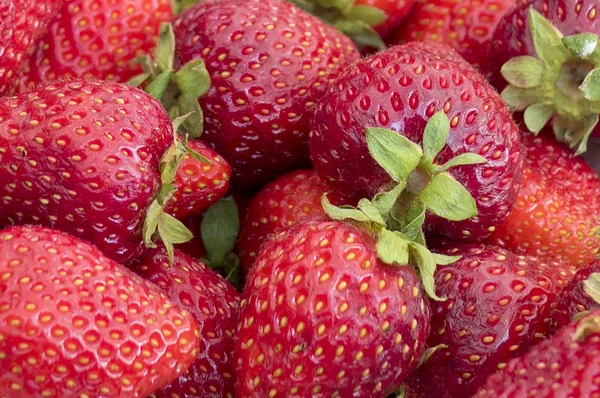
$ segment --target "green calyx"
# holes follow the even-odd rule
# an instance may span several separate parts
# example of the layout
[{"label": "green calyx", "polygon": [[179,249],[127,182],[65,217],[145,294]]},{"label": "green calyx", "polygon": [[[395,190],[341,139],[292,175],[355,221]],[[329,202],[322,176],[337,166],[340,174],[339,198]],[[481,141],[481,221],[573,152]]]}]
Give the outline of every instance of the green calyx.
[{"label": "green calyx", "polygon": [[537,57],[529,56],[514,57],[502,66],[501,73],[510,85],[502,93],[503,100],[514,110],[524,111],[524,120],[527,128],[537,135],[550,120],[556,136],[559,140],[568,144],[580,154],[586,151],[589,137],[599,120],[600,106],[600,48],[597,34],[583,33],[566,37],[538,12],[531,7],[529,15],[529,22],[533,41]]},{"label": "green calyx", "polygon": [[381,9],[366,5],[355,5],[355,0],[287,0],[307,12],[316,16],[348,36],[354,41],[358,48],[368,48],[385,49],[386,45],[374,28],[384,23],[386,19],[386,15]]},{"label": "green calyx", "polygon": [[449,121],[443,111],[439,111],[431,117],[425,128],[422,146],[416,144],[397,132],[380,128],[366,128],[367,144],[372,157],[390,176],[394,182],[386,190],[377,194],[372,200],[361,199],[356,207],[332,205],[324,194],[322,201],[323,209],[333,220],[351,220],[368,225],[378,238],[376,248],[379,258],[385,263],[395,265],[413,265],[418,269],[425,292],[433,299],[442,300],[435,294],[434,275],[437,265],[447,265],[457,261],[460,257],[435,254],[427,250],[423,229],[427,211],[449,220],[460,221],[476,216],[477,210],[475,201],[468,191],[447,172],[452,167],[485,163],[486,159],[476,154],[466,153],[458,156],[441,165],[436,163],[436,158],[445,145],[449,134]]},{"label": "green calyx", "polygon": [[193,138],[198,138],[203,132],[203,113],[198,101],[199,97],[203,96],[209,89],[211,81],[203,60],[199,59],[192,60],[177,70],[174,69],[175,38],[172,25],[164,22],[161,26],[159,39],[154,58],[149,56],[137,58],[144,72],[132,78],[129,83],[134,86],[144,85],[145,91],[162,102],[173,120],[181,115],[190,114],[183,123],[184,130]]}]

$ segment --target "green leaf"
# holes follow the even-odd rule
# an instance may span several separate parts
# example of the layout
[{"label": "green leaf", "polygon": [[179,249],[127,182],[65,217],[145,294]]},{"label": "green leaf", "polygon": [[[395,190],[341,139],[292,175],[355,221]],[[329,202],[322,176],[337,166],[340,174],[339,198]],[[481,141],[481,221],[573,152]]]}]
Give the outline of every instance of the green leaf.
[{"label": "green leaf", "polygon": [[600,101],[600,68],[596,68],[589,72],[588,74],[579,88],[583,91],[585,98],[591,101]]},{"label": "green leaf", "polygon": [[334,8],[338,10],[343,11],[347,10],[352,4],[355,0],[309,0],[323,7],[328,8]]},{"label": "green leaf", "polygon": [[201,226],[201,236],[211,265],[220,266],[225,263],[226,258],[234,249],[238,236],[240,224],[238,208],[236,202],[231,198],[226,198],[220,200],[208,209],[203,218]]},{"label": "green leaf", "polygon": [[570,51],[578,57],[585,58],[592,54],[596,48],[598,43],[598,35],[591,33],[579,33],[581,34],[576,34],[562,38],[563,45]]},{"label": "green leaf", "polygon": [[162,97],[166,91],[171,81],[173,74],[173,70],[166,70],[155,77],[148,85],[145,90],[149,94],[154,98],[160,101],[162,100]]},{"label": "green leaf", "polygon": [[207,164],[212,164],[212,162],[207,158],[203,156],[197,152],[187,146],[186,145],[185,149],[188,154],[194,159]]},{"label": "green leaf", "polygon": [[189,117],[185,120],[183,125],[192,138],[199,138],[203,131],[204,122],[203,117],[203,113],[198,101],[197,97],[186,94],[179,95],[177,102],[179,112],[189,114]]},{"label": "green leaf", "polygon": [[564,45],[562,41],[563,35],[545,18],[536,10],[532,7],[529,14],[529,23],[535,48],[537,55],[547,66],[560,65],[570,58],[570,53]]},{"label": "green leaf", "polygon": [[138,87],[150,78],[151,74],[152,73],[143,73],[135,76],[131,78],[128,82],[129,85],[136,87]]},{"label": "green leaf", "polygon": [[553,105],[548,105],[540,103],[531,105],[525,110],[524,115],[524,120],[525,124],[530,131],[535,134],[539,133],[542,129],[548,122],[556,111]]},{"label": "green leaf", "polygon": [[452,256],[444,255],[436,253],[432,253],[435,259],[436,264],[441,265],[449,265],[453,264],[462,258],[462,256]]},{"label": "green leaf", "polygon": [[403,182],[407,181],[409,175],[416,169],[423,154],[421,148],[404,136],[394,131],[381,128],[366,128],[366,139],[370,154],[373,158],[392,178],[395,182]]},{"label": "green leaf", "polygon": [[406,186],[406,183],[400,181],[391,191],[378,193],[375,197],[372,202],[382,216],[387,216],[391,211]]},{"label": "green leaf", "polygon": [[173,70],[175,46],[175,37],[171,23],[162,22],[160,26],[159,40],[156,48],[155,59],[159,71]]},{"label": "green leaf", "polygon": [[419,367],[426,363],[433,355],[439,351],[443,350],[448,348],[448,346],[444,344],[440,344],[433,347],[430,347],[425,350],[420,359],[417,367]]},{"label": "green leaf", "polygon": [[326,194],[324,194],[321,199],[321,203],[326,214],[333,220],[341,221],[350,219],[361,222],[372,222],[362,211],[348,206],[338,207],[331,204],[328,199]]},{"label": "green leaf", "polygon": [[408,246],[409,242],[403,234],[397,231],[390,231],[384,228],[379,235],[376,247],[378,257],[386,264],[394,265],[407,265],[409,260],[409,253]]},{"label": "green leaf", "polygon": [[418,241],[424,224],[426,213],[426,209],[423,203],[419,200],[414,200],[411,205],[407,210],[403,222],[403,226],[402,231],[410,241]]},{"label": "green leaf", "polygon": [[576,155],[580,155],[585,152],[586,152],[587,148],[587,144],[592,132],[598,124],[599,120],[599,114],[592,114],[594,115],[589,115],[584,118],[584,123],[583,128],[581,132],[581,138],[577,147]]},{"label": "green leaf", "polygon": [[531,90],[517,87],[512,85],[504,89],[501,95],[503,100],[512,111],[522,111],[526,109],[529,105],[541,102],[542,101],[542,97],[538,90]]},{"label": "green leaf", "polygon": [[181,92],[196,98],[200,97],[206,93],[210,87],[211,81],[209,74],[202,59],[195,59],[185,64],[175,75],[175,80]]},{"label": "green leaf", "polygon": [[161,181],[162,185],[167,184],[171,184],[174,182],[178,169],[183,161],[186,153],[179,141],[175,138],[171,146],[166,150],[161,159],[159,167],[161,174]]},{"label": "green leaf", "polygon": [[440,110],[431,117],[425,126],[423,138],[423,162],[428,163],[433,163],[433,160],[446,144],[448,138],[450,127],[449,120],[443,110]]},{"label": "green leaf", "polygon": [[145,218],[142,230],[143,240],[146,247],[151,248],[157,247],[152,240],[153,235],[157,229],[159,223],[160,217],[163,212],[163,207],[159,204],[157,200],[154,200],[149,207]]},{"label": "green leaf", "polygon": [[173,130],[176,134],[179,130],[179,129],[184,122],[192,113],[189,113],[173,118],[172,122],[173,128]]},{"label": "green leaf", "polygon": [[444,172],[454,167],[468,165],[483,164],[489,162],[486,158],[474,153],[464,153],[453,158],[444,164],[440,167],[440,171]]},{"label": "green leaf", "polygon": [[592,273],[588,278],[588,279],[584,281],[584,289],[585,293],[589,296],[595,301],[600,304],[600,273]]},{"label": "green leaf", "polygon": [[385,43],[376,31],[369,25],[361,21],[338,20],[334,23],[334,27],[343,33],[349,36],[359,48],[366,48],[385,49],[386,47]]},{"label": "green leaf", "polygon": [[385,226],[386,224],[385,220],[384,220],[376,207],[367,199],[359,199],[358,207],[362,212],[365,215],[372,221],[380,225]]},{"label": "green leaf", "polygon": [[418,268],[424,290],[427,295],[434,300],[439,301],[444,301],[447,299],[438,297],[435,291],[435,281],[434,276],[437,266],[434,255],[424,246],[413,242],[409,243],[411,253],[414,257],[416,264]]},{"label": "green leaf", "polygon": [[180,244],[188,242],[193,238],[193,234],[189,230],[183,223],[171,215],[163,212],[160,217],[158,225],[159,236],[163,242],[167,241],[176,244]]},{"label": "green leaf", "polygon": [[146,55],[144,56],[140,56],[136,58],[136,62],[140,65],[143,71],[151,75],[155,74],[155,71],[156,65],[154,61],[150,55]]},{"label": "green leaf", "polygon": [[345,15],[346,19],[362,21],[370,26],[374,27],[378,26],[382,24],[386,21],[386,14],[380,9],[376,7],[365,5],[353,5]]},{"label": "green leaf", "polygon": [[475,200],[463,185],[447,173],[442,173],[434,176],[419,196],[425,205],[427,210],[441,217],[451,221],[459,221],[468,219],[478,214]]},{"label": "green leaf", "polygon": [[545,69],[543,62],[536,58],[531,56],[519,56],[511,59],[502,66],[501,71],[502,76],[511,84],[517,87],[524,88],[530,88],[540,86]]}]

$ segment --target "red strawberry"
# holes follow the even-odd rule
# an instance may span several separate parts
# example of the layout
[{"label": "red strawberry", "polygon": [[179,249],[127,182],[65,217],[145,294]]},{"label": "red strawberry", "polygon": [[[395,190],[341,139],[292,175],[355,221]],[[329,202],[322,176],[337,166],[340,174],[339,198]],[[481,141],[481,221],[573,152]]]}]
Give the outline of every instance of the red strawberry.
[{"label": "red strawberry", "polygon": [[594,281],[593,274],[600,275],[600,261],[597,261],[585,267],[580,268],[575,275],[562,291],[558,301],[557,307],[553,315],[553,319],[559,328],[566,325],[575,317],[584,312],[600,308],[600,304],[588,293],[591,287],[589,283]]},{"label": "red strawberry", "polygon": [[429,328],[429,310],[415,273],[410,267],[386,265],[375,255],[375,239],[364,230],[345,223],[314,220],[297,224],[286,232],[275,237],[265,245],[251,271],[243,294],[241,323],[236,342],[236,398],[310,396],[319,397],[340,396],[383,397],[393,392],[416,366],[421,355]]},{"label": "red strawberry", "polygon": [[561,287],[571,275],[572,270],[555,264],[545,264],[532,257],[524,258],[498,248],[475,245],[470,245],[449,250],[449,254],[463,256],[457,263],[440,268],[435,276],[438,296],[448,297],[444,302],[431,302],[432,313],[431,328],[428,344],[433,347],[443,344],[446,348],[438,350],[416,371],[407,384],[407,397],[471,397],[495,369],[502,369],[510,358],[516,357],[549,333],[551,325],[550,312]]},{"label": "red strawberry", "polygon": [[480,398],[513,397],[596,397],[600,395],[600,384],[598,380],[600,369],[600,311],[596,311],[564,328],[554,337],[535,347],[523,357],[512,360],[500,371],[488,379],[485,385],[474,397]]},{"label": "red strawberry", "polygon": [[[472,152],[479,155],[475,165],[468,162],[460,162],[448,172],[462,183],[475,200],[480,215],[469,220],[449,222],[429,214],[426,228],[435,233],[455,238],[482,239],[490,234],[512,208],[518,190],[522,166],[521,143],[518,130],[501,99],[480,75],[455,52],[447,46],[431,43],[412,42],[376,54],[351,67],[328,91],[316,106],[310,143],[311,158],[319,175],[344,195],[360,198],[371,197],[378,192],[389,188],[393,178],[369,156],[365,129],[381,127],[394,130],[415,143],[422,142],[426,123],[437,112],[448,115],[450,133],[446,147],[435,156],[430,155],[411,177],[408,192],[423,198],[424,189],[437,190],[439,194],[432,195],[426,206],[431,212],[438,199],[448,200],[448,208],[463,204],[449,199],[448,194],[455,191],[428,184],[434,179],[441,164],[459,155],[463,161],[466,152]],[[441,119],[436,119],[434,126],[449,125]],[[390,152],[389,156],[397,161],[398,155]]]},{"label": "red strawberry", "polygon": [[169,264],[168,256],[164,248],[147,250],[135,266],[138,273],[159,286],[169,298],[182,308],[191,312],[200,326],[200,345],[196,361],[185,373],[165,387],[153,393],[151,397],[176,397],[185,398],[198,397],[213,398],[222,397],[233,398],[233,365],[234,333],[239,321],[239,310],[240,294],[220,276],[203,264],[176,250],[173,265]]},{"label": "red strawberry", "polygon": [[30,60],[27,72],[21,82],[21,89],[28,88],[41,84],[46,84],[57,80],[77,78],[114,80],[124,82],[139,72],[140,68],[136,61],[136,57],[150,53],[156,44],[160,23],[170,22],[173,16],[171,2],[166,0],[67,0],[61,10],[59,17],[51,24],[36,53]]},{"label": "red strawberry", "polygon": [[49,24],[56,15],[62,4],[62,0],[44,0],[40,1],[30,0],[0,0],[0,36],[3,42],[0,46],[0,94],[4,94],[10,91],[15,85],[23,67],[37,47],[38,41],[46,32]]},{"label": "red strawberry", "polygon": [[198,326],[190,314],[180,309],[167,299],[155,285],[145,281],[124,267],[103,256],[99,250],[76,238],[58,231],[37,227],[13,227],[0,232],[0,292],[0,389],[0,396],[12,398],[32,397],[143,397],[181,375],[194,361],[199,351]]},{"label": "red strawberry", "polygon": [[534,136],[530,134],[524,134],[525,151],[524,178],[515,206],[506,221],[494,232],[493,239],[495,243],[519,254],[534,255],[545,261],[555,261],[578,266],[590,263],[595,260],[600,249],[600,181],[597,174],[582,158],[574,156],[567,146],[556,142],[546,135]]},{"label": "red strawberry", "polygon": [[145,233],[146,241],[157,227],[155,221],[161,220],[163,232],[171,231],[176,223],[170,216],[161,216],[161,204],[166,198],[159,188],[171,177],[159,172],[159,164],[169,162],[175,153],[171,150],[163,156],[174,140],[172,125],[161,104],[140,90],[117,83],[94,81],[74,81],[49,85],[16,97],[0,99],[0,181],[0,224],[39,224],[68,232],[92,242],[107,255],[123,264],[140,254],[142,248],[142,228],[145,219],[149,221]]}]

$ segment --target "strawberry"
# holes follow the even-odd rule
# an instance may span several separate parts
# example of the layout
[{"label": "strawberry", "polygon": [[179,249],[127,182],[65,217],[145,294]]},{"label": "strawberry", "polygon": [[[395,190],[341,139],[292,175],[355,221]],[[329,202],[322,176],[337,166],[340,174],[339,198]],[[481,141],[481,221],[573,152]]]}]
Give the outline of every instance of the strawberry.
[{"label": "strawberry", "polygon": [[597,380],[600,372],[600,364],[598,360],[600,356],[600,311],[595,311],[584,318],[575,322],[564,328],[554,337],[545,341],[520,358],[513,359],[500,371],[488,379],[485,385],[474,397],[480,398],[513,397],[595,397],[600,395],[600,385]]},{"label": "strawberry", "polygon": [[596,0],[520,0],[517,5],[503,17],[494,34],[491,50],[494,57],[490,72],[498,75],[496,85],[500,88],[507,86],[501,96],[514,110],[523,112],[525,124],[532,133],[539,133],[547,123],[551,125],[557,138],[575,148],[578,154],[585,152],[589,136],[600,134],[598,124],[600,89],[597,77],[600,72],[600,48],[597,44],[600,27]]},{"label": "strawberry", "polygon": [[0,290],[2,294],[0,307],[0,396],[12,398],[34,397],[144,397],[178,377],[194,362],[199,349],[198,326],[192,316],[167,299],[157,286],[145,281],[124,267],[107,258],[96,248],[72,236],[54,230],[38,227],[13,227],[0,232]]},{"label": "strawberry", "polygon": [[[329,89],[316,106],[310,142],[311,157],[318,174],[343,195],[356,198],[369,197],[398,183],[369,156],[365,129],[385,127],[416,143],[423,141],[425,126],[428,120],[438,113],[447,114],[450,122],[437,118],[434,125],[444,126],[448,144],[443,150],[431,154],[433,143],[428,144],[427,155],[409,179],[408,192],[424,201],[429,211],[426,229],[431,233],[461,239],[482,239],[488,236],[504,218],[513,206],[519,186],[522,168],[521,142],[518,129],[500,98],[481,76],[453,50],[446,46],[433,43],[412,42],[405,45],[394,47],[365,59],[352,67]],[[463,184],[475,201],[479,213],[477,217],[448,217],[441,219],[436,216],[467,202],[449,198],[457,191],[444,184],[455,178]],[[400,154],[389,152],[390,159],[398,160]],[[451,158],[457,159],[443,167],[439,165]],[[439,170],[446,170],[451,167],[450,172],[437,176]],[[447,201],[443,207],[440,200]]]},{"label": "strawberry", "polygon": [[200,345],[197,358],[191,367],[177,379],[154,393],[150,397],[174,397],[188,398],[200,396],[208,398],[224,397],[233,398],[233,364],[234,332],[238,325],[240,294],[220,276],[202,263],[197,261],[175,249],[173,265],[169,265],[168,256],[163,247],[146,251],[134,267],[139,274],[159,286],[168,297],[180,307],[193,314],[200,328]]},{"label": "strawberry", "polygon": [[10,91],[15,85],[17,79],[31,54],[36,50],[38,41],[46,32],[48,26],[59,10],[62,4],[62,0],[45,0],[41,1],[29,0],[0,0],[0,32],[3,42],[0,46],[0,94],[4,94]]},{"label": "strawberry", "polygon": [[506,220],[493,234],[493,242],[518,254],[533,255],[545,261],[556,261],[577,266],[585,265],[595,260],[600,249],[600,181],[595,171],[581,157],[575,157],[567,146],[556,142],[545,133],[536,137],[531,134],[524,134],[525,154],[523,183],[514,208]]},{"label": "strawberry", "polygon": [[553,319],[558,327],[566,326],[575,317],[585,312],[600,308],[598,302],[593,296],[593,290],[599,291],[597,287],[595,289],[594,284],[598,285],[600,273],[600,261],[596,261],[587,266],[580,268],[574,276],[561,292],[555,311],[553,315]]},{"label": "strawberry", "polygon": [[49,29],[29,63],[27,70],[20,83],[21,90],[59,80],[76,78],[114,80],[124,82],[141,70],[135,61],[138,56],[148,53],[155,47],[161,22],[170,22],[173,17],[171,2],[167,0],[66,0],[57,19],[50,24]]},{"label": "strawberry", "polygon": [[415,372],[406,385],[407,397],[471,397],[495,369],[502,369],[508,360],[522,353],[549,333],[551,325],[551,310],[562,285],[571,277],[573,271],[557,264],[545,264],[532,257],[520,257],[503,249],[481,245],[467,245],[449,250],[447,254],[463,256],[454,264],[443,267],[435,274],[437,294],[448,299],[443,302],[431,302],[432,315],[431,330],[428,341],[430,347],[442,346]]},{"label": "strawberry", "polygon": [[157,228],[166,245],[188,239],[188,231],[173,218],[161,211],[171,192],[160,187],[170,185],[182,156],[177,156],[179,145],[174,146],[173,127],[161,104],[142,91],[119,83],[95,81],[73,81],[48,85],[16,97],[0,99],[0,178],[4,183],[0,185],[0,224],[37,224],[65,231],[92,242],[107,255],[124,264],[141,253],[143,238],[148,245],[152,234]]}]

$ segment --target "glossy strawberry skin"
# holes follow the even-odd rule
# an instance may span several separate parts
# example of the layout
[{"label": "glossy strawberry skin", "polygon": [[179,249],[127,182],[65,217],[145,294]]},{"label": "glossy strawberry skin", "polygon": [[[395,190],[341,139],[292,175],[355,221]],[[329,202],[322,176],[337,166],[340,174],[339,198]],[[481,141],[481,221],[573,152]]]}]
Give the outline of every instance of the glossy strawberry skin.
[{"label": "glossy strawberry skin", "polygon": [[297,224],[286,232],[278,235],[265,245],[249,275],[243,294],[241,320],[236,345],[236,397],[327,397],[338,394],[342,397],[353,396],[384,397],[398,387],[418,363],[429,328],[429,309],[414,271],[408,267],[394,267],[382,264],[374,253],[374,240],[368,233],[346,223],[314,220]]},{"label": "glossy strawberry skin", "polygon": [[344,68],[360,56],[349,39],[329,26],[285,1],[275,0],[241,0],[227,1],[209,0],[192,7],[177,18],[174,24],[177,43],[177,57],[182,64],[197,58],[203,58],[212,81],[209,92],[200,99],[205,118],[205,130],[202,136],[232,165],[234,172],[234,185],[244,188],[258,188],[279,174],[308,161],[307,145],[311,110],[317,100]]},{"label": "glossy strawberry skin", "polygon": [[447,146],[440,152],[438,162],[442,163],[459,154],[473,152],[486,158],[488,162],[484,164],[454,168],[449,171],[463,184],[476,200],[479,213],[478,217],[462,222],[451,222],[429,215],[425,229],[440,235],[453,238],[484,239],[501,222],[513,205],[518,190],[522,168],[522,148],[518,130],[500,97],[471,66],[449,47],[433,43],[414,42],[394,47],[363,60],[348,70],[328,91],[317,105],[313,121],[310,145],[311,158],[319,175],[345,196],[360,198],[370,198],[390,182],[390,177],[371,157],[366,146],[365,127],[384,127],[400,132],[412,141],[421,143],[426,121],[439,109],[445,109],[451,125]]},{"label": "glossy strawberry skin", "polygon": [[181,310],[165,297],[155,285],[145,281],[124,267],[107,258],[96,248],[74,237],[57,231],[39,227],[13,227],[0,232],[0,271],[2,275],[0,307],[0,395],[11,398],[87,396],[92,397],[143,397],[177,377],[195,360],[199,346],[197,324],[188,312]]},{"label": "glossy strawberry skin", "polygon": [[2,40],[0,47],[0,94],[5,94],[11,91],[29,57],[37,47],[38,41],[46,32],[48,26],[59,10],[62,4],[62,0],[22,0],[18,1],[10,0],[0,0],[0,36]]},{"label": "glossy strawberry skin", "polygon": [[581,157],[575,156],[569,147],[555,141],[551,135],[543,134],[536,137],[530,134],[523,134],[525,155],[523,181],[515,206],[506,220],[493,234],[492,242],[518,254],[531,255],[547,261],[556,261],[577,266],[581,266],[594,261],[600,250],[600,181],[597,174]]},{"label": "glossy strawberry skin", "polygon": [[397,27],[398,27],[407,15],[413,6],[416,0],[356,0],[353,4],[361,6],[365,5],[377,8],[384,12],[386,19],[384,23],[375,27],[375,29],[380,36],[384,37]]},{"label": "glossy strawberry skin", "polygon": [[231,168],[227,161],[201,141],[191,139],[188,143],[188,147],[208,160],[211,163],[204,163],[186,154],[184,160],[178,170],[174,183],[176,190],[167,204],[165,211],[180,220],[200,213],[207,209],[224,195],[229,190],[229,180],[231,176]]},{"label": "glossy strawberry skin", "polygon": [[448,254],[463,256],[454,264],[442,267],[435,275],[437,295],[447,297],[447,301],[431,302],[432,315],[430,336],[427,342],[431,348],[443,343],[449,347],[437,352],[415,372],[407,384],[408,397],[471,397],[492,373],[506,365],[507,360],[518,356],[551,332],[551,310],[563,285],[572,277],[574,270],[557,264],[545,264],[532,257],[528,258],[518,256],[502,249],[483,245],[468,245],[449,250]]},{"label": "glossy strawberry skin", "polygon": [[0,225],[38,224],[65,231],[92,242],[108,256],[123,264],[136,257],[143,249],[141,232],[146,210],[160,188],[159,159],[173,140],[172,125],[161,104],[142,91],[119,83],[92,81],[75,81],[54,84],[14,97],[0,99],[0,181]]},{"label": "glossy strawberry skin", "polygon": [[565,326],[571,322],[574,317],[586,311],[591,311],[600,308],[600,304],[590,297],[584,290],[584,282],[589,278],[591,274],[600,272],[600,261],[595,261],[587,266],[580,268],[575,275],[569,282],[562,291],[558,300],[557,305],[554,311],[553,318],[557,328]]},{"label": "glossy strawberry skin", "polygon": [[22,91],[40,85],[60,80],[77,78],[111,80],[124,82],[142,71],[135,58],[151,53],[156,45],[160,24],[171,21],[173,17],[171,2],[167,0],[70,0],[65,2],[58,16],[49,27],[48,32],[42,40],[37,50],[31,58],[25,74],[21,80],[20,87]]},{"label": "glossy strawberry skin", "polygon": [[[600,354],[600,332],[597,327],[600,311],[594,311],[585,318],[571,324],[563,329],[554,337],[545,341],[520,358],[510,361],[506,367],[488,379],[485,385],[474,397],[479,398],[502,398],[531,396],[540,397],[595,397],[600,395],[600,385],[598,381],[600,374],[600,365],[598,361]],[[596,330],[588,330],[582,341],[576,333],[581,324],[593,318],[596,323]]]},{"label": "glossy strawberry skin", "polygon": [[159,286],[168,297],[181,308],[190,312],[195,318],[200,328],[200,346],[196,360],[189,369],[176,380],[152,394],[151,397],[162,398],[170,398],[176,396],[182,398],[202,397],[209,398],[233,398],[233,363],[234,335],[239,319],[240,294],[227,282],[222,277],[202,263],[197,261],[178,250],[175,251],[174,262],[170,266],[166,252],[162,248],[147,250],[133,267],[139,274]]}]

